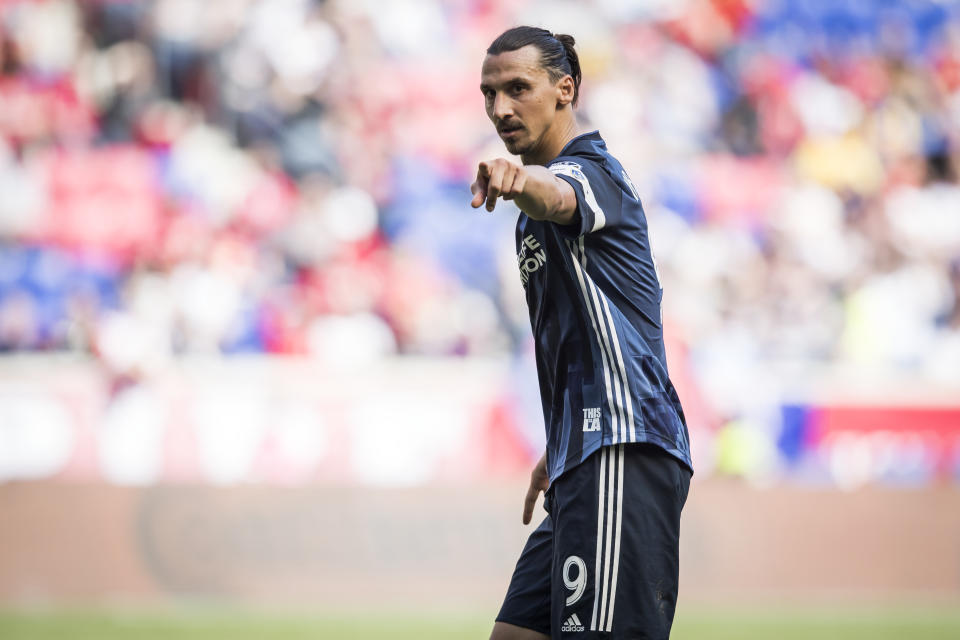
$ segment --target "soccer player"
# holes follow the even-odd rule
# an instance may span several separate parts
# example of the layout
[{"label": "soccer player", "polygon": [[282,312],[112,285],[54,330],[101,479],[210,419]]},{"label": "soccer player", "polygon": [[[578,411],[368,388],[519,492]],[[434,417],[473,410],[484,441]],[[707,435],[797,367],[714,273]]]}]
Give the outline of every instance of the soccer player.
[{"label": "soccer player", "polygon": [[521,157],[522,165],[502,158],[479,163],[471,205],[493,211],[499,198],[513,201],[521,211],[516,228],[517,259],[529,309],[547,437],[546,453],[533,470],[523,509],[523,523],[529,524],[539,492],[545,492],[546,519],[530,536],[518,562],[491,636],[492,640],[583,638],[669,638],[677,598],[679,521],[692,473],[687,429],[678,397],[667,373],[661,327],[661,289],[649,243],[646,219],[636,189],[597,131],[581,132],[573,110],[578,97],[581,74],[573,37],[523,25],[504,32],[489,47],[482,66],[481,86],[487,114],[510,153]]}]

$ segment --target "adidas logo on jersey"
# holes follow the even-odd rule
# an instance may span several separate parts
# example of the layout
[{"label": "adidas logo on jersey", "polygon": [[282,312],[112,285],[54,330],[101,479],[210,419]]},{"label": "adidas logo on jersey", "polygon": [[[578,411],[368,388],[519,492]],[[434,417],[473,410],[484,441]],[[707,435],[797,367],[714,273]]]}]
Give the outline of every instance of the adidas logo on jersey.
[{"label": "adidas logo on jersey", "polygon": [[601,431],[601,408],[584,408],[583,411],[584,416],[582,432],[590,432]]},{"label": "adidas logo on jersey", "polygon": [[566,620],[561,628],[561,632],[581,632],[585,629],[575,612]]}]

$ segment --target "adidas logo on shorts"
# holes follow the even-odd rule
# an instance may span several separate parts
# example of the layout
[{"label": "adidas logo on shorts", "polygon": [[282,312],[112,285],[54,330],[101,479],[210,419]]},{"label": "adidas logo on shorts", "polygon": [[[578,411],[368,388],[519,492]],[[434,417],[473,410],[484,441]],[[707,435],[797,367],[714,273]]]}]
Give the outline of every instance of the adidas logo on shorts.
[{"label": "adidas logo on shorts", "polygon": [[581,632],[585,629],[575,612],[566,620],[561,628],[561,632]]}]

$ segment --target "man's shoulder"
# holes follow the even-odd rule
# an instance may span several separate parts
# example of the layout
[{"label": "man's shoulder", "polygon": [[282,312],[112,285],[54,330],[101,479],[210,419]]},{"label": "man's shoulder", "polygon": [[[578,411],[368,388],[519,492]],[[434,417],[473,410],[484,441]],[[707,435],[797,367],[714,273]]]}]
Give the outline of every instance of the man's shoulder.
[{"label": "man's shoulder", "polygon": [[[546,167],[555,173],[564,173],[573,177],[579,177],[585,174],[591,178],[611,178],[619,173],[619,163],[608,151],[604,142],[597,131],[576,137],[568,143],[557,157],[547,163]],[[578,172],[580,176],[574,176],[572,172]]]},{"label": "man's shoulder", "polygon": [[556,158],[547,165],[548,170],[555,175],[569,178],[579,183],[585,190],[589,189],[597,193],[614,193],[618,191],[619,187],[617,176],[617,165],[603,156],[593,153],[571,153]]},{"label": "man's shoulder", "polygon": [[601,162],[609,157],[605,142],[597,130],[579,135],[571,139],[554,159],[547,163],[548,166],[558,162],[570,161],[574,159],[580,161]]}]

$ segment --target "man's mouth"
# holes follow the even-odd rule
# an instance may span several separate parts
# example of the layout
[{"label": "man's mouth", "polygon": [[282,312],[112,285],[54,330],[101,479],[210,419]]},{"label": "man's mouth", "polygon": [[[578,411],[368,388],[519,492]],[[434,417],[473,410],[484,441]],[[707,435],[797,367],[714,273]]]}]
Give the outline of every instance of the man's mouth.
[{"label": "man's mouth", "polygon": [[508,137],[516,134],[523,129],[522,125],[511,125],[509,126],[504,126],[499,129],[499,134],[503,137]]}]

